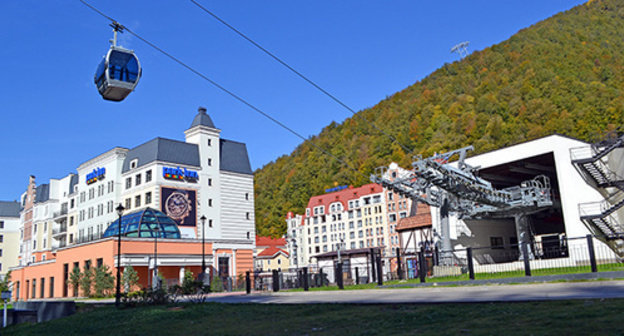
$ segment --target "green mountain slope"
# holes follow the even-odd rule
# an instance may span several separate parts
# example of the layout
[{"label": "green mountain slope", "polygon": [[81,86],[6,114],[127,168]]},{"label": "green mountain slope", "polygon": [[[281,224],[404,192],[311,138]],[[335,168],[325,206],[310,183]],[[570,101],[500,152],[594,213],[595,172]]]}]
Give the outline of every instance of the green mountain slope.
[{"label": "green mountain slope", "polygon": [[[319,135],[304,142],[289,155],[281,157],[255,172],[256,224],[258,234],[278,236],[285,233],[284,215],[289,211],[302,213],[310,196],[318,194],[335,183],[358,185],[368,182],[367,177],[375,168],[393,161],[408,167],[414,154],[430,155],[472,144],[479,153],[555,133],[559,133],[591,141],[595,135],[624,123],[624,1],[604,0],[581,5],[522,30],[506,41],[470,55],[461,61],[445,65],[424,79],[359,114],[399,140],[413,151],[408,154],[398,145],[356,117],[328,125]],[[362,176],[316,149],[311,142],[342,158],[361,172]]]}]

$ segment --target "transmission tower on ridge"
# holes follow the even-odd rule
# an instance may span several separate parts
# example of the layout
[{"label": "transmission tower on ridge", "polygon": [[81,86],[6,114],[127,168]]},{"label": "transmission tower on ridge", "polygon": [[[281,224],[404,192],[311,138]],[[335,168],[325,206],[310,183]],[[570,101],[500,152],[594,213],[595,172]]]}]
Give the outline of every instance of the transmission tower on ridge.
[{"label": "transmission tower on ridge", "polygon": [[460,56],[460,58],[465,58],[463,57],[467,56],[468,52],[467,48],[470,42],[468,41],[464,41],[452,47],[450,51],[451,51],[451,53],[455,52],[459,54]]}]

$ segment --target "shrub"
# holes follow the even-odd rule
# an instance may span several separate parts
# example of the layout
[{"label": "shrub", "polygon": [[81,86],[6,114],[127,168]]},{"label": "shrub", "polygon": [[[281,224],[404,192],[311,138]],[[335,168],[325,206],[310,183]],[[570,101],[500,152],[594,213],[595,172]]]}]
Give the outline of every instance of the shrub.
[{"label": "shrub", "polygon": [[86,264],[85,265],[81,274],[80,272],[80,278],[79,282],[81,289],[82,287],[83,294],[84,296],[89,297],[91,296],[92,285],[93,283],[94,273],[92,269]]},{"label": "shrub", "polygon": [[139,277],[137,273],[132,266],[128,266],[123,269],[125,270],[124,271],[122,277],[122,282],[124,287],[124,291],[128,293],[134,291],[134,290],[137,286],[139,281]]},{"label": "shrub", "polygon": [[72,286],[75,294],[74,296],[78,295],[79,286],[80,286],[81,275],[80,268],[78,267],[74,267],[70,275],[68,281],[67,279],[68,284]]},{"label": "shrub", "polygon": [[211,285],[210,287],[213,292],[223,292],[224,290],[223,282],[219,276],[215,275],[212,279]]},{"label": "shrub", "polygon": [[94,282],[95,297],[102,297],[110,295],[111,292],[114,287],[114,278],[111,271],[110,271],[108,266],[103,264],[95,269]]}]

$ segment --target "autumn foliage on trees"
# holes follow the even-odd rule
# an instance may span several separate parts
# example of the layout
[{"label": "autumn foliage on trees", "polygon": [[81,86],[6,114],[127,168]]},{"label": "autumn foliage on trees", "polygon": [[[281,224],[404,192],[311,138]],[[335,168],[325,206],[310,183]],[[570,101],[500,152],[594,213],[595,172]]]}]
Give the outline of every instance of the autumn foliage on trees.
[{"label": "autumn foliage on trees", "polygon": [[[408,168],[414,154],[429,155],[471,145],[475,147],[473,155],[555,133],[567,135],[592,142],[598,134],[624,124],[624,2],[613,0],[595,0],[559,14],[520,31],[508,40],[472,54],[460,61],[444,65],[424,79],[380,102],[375,107],[358,112],[361,116],[390,134],[409,149],[409,153],[356,116],[339,123],[334,122],[324,128],[320,134],[305,141],[289,155],[278,158],[255,172],[256,216],[257,235],[280,236],[286,232],[285,214],[290,211],[302,214],[309,198],[336,183],[358,186],[368,182],[367,177],[378,167],[394,161]],[[364,176],[360,175],[313,147],[311,143],[323,148],[357,168]]]}]

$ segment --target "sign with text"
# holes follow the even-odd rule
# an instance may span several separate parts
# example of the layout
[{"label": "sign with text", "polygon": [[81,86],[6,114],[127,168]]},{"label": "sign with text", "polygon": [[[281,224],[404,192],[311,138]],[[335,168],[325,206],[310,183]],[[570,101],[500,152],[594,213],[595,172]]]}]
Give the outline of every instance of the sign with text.
[{"label": "sign with text", "polygon": [[104,179],[106,171],[106,169],[104,168],[94,168],[92,172],[87,174],[86,177],[86,184],[91,184]]},{"label": "sign with text", "polygon": [[185,168],[181,168],[179,167],[175,168],[171,167],[163,167],[163,176],[165,179],[178,180],[195,181],[199,179],[198,171],[189,170]]}]

